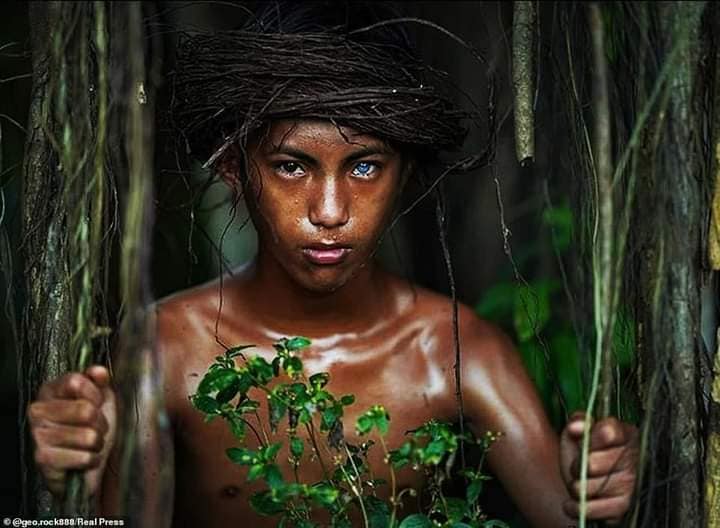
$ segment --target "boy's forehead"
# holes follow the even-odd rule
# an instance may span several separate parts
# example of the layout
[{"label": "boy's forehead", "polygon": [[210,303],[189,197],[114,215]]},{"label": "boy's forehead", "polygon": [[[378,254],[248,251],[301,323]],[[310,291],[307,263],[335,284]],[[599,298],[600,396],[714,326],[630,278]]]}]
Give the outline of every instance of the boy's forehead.
[{"label": "boy's forehead", "polygon": [[314,119],[279,119],[271,122],[261,140],[261,147],[264,152],[270,152],[284,148],[300,148],[304,146],[359,146],[392,152],[396,151],[386,141],[376,136],[361,132],[353,128],[335,123],[328,120]]}]

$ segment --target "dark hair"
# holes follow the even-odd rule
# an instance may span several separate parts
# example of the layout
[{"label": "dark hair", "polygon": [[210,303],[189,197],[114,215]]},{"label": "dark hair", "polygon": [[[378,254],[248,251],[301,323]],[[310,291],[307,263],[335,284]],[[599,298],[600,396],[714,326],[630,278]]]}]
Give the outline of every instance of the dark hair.
[{"label": "dark hair", "polygon": [[443,78],[417,58],[401,23],[387,23],[398,15],[387,3],[318,1],[314,2],[270,2],[240,29],[207,33],[182,34],[179,43],[176,69],[173,75],[174,96],[172,110],[174,121],[193,156],[210,165],[230,146],[236,144],[243,150],[249,137],[273,120],[284,118],[320,118],[374,135],[395,145],[402,150],[428,156],[461,146],[466,133],[462,121],[466,116],[439,88]]}]

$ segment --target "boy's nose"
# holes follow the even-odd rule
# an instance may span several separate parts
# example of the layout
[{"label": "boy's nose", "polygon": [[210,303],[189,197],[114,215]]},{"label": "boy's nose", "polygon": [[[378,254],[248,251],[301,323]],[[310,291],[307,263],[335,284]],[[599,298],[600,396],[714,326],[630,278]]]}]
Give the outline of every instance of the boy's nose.
[{"label": "boy's nose", "polygon": [[309,208],[309,220],[313,225],[330,229],[339,227],[346,224],[349,219],[349,193],[334,175],[322,179],[322,182],[318,184]]}]

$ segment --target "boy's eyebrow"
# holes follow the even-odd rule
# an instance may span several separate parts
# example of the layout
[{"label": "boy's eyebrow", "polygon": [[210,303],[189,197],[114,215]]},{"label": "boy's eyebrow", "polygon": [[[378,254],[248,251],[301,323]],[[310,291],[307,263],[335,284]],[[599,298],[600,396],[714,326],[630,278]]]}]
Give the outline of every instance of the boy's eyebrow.
[{"label": "boy's eyebrow", "polygon": [[372,146],[366,146],[353,153],[346,157],[346,161],[348,163],[367,156],[378,155],[390,155],[395,153],[395,151],[389,147],[384,145],[374,145]]},{"label": "boy's eyebrow", "polygon": [[283,154],[291,156],[310,164],[316,165],[318,164],[317,160],[302,150],[287,146],[283,145],[269,151],[267,154],[270,155]]},{"label": "boy's eyebrow", "polygon": [[[373,145],[371,146],[366,146],[352,153],[345,158],[345,163],[350,163],[356,160],[367,156],[378,155],[389,155],[395,153],[393,149],[384,145]],[[270,155],[285,154],[296,158],[310,164],[317,165],[318,161],[306,152],[300,149],[285,145],[282,145],[266,153]]]}]

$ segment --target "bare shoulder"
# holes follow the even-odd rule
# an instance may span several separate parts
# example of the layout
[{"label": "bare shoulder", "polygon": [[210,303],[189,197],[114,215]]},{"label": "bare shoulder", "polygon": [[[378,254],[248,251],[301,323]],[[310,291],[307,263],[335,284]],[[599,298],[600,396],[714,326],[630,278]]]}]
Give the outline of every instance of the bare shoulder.
[{"label": "bare shoulder", "polygon": [[471,406],[475,420],[482,422],[486,430],[495,422],[490,417],[500,408],[507,408],[506,403],[515,389],[526,389],[530,386],[522,361],[511,340],[502,330],[492,323],[479,317],[471,307],[458,302],[457,313],[459,355],[455,339],[453,301],[446,296],[420,287],[408,288],[405,282],[403,297],[404,301],[403,318],[408,327],[419,329],[419,352],[423,361],[429,361],[444,373],[446,392],[440,399],[445,413],[456,408],[456,392],[459,380],[469,411]]},{"label": "bare shoulder", "polygon": [[214,356],[217,352],[217,345],[214,331],[218,310],[220,296],[217,281],[213,281],[173,294],[158,301],[154,305],[156,321],[156,348],[162,366],[167,405],[172,414],[174,409],[183,408],[188,393],[186,385],[189,373],[198,370],[198,364],[203,365],[202,358]]},{"label": "bare shoulder", "polygon": [[199,333],[204,333],[208,322],[212,317],[212,313],[217,311],[219,300],[217,281],[213,281],[176,293],[159,300],[155,306],[157,321],[157,335],[158,343],[161,348],[170,347],[174,348],[189,337],[195,337]]},{"label": "bare shoulder", "polygon": [[[478,316],[471,306],[458,302],[457,307],[458,336],[462,359],[468,367],[478,368],[484,365],[495,365],[509,362],[514,363],[518,356],[511,339],[496,325]],[[414,287],[415,299],[411,313],[413,318],[423,320],[431,330],[438,344],[438,353],[454,362],[455,358],[454,322],[453,303],[449,297],[420,287]]]}]

